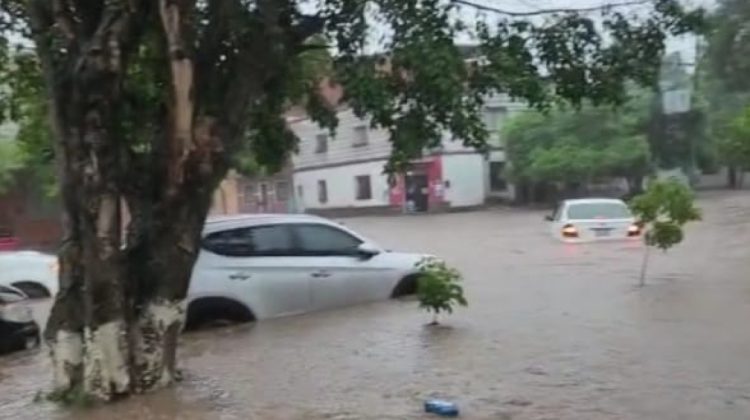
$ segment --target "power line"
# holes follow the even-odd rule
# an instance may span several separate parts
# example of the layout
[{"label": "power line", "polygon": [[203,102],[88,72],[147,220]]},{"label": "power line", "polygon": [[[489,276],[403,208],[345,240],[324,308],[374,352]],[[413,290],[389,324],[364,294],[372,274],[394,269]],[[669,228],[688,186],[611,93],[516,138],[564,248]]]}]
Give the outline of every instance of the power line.
[{"label": "power line", "polygon": [[609,3],[596,6],[576,8],[558,8],[538,9],[531,11],[513,11],[496,7],[480,4],[473,1],[465,0],[451,0],[451,3],[464,6],[470,7],[478,10],[516,17],[528,17],[535,16],[558,13],[583,13],[592,12],[622,7],[646,5],[654,0],[632,0],[613,3]]}]

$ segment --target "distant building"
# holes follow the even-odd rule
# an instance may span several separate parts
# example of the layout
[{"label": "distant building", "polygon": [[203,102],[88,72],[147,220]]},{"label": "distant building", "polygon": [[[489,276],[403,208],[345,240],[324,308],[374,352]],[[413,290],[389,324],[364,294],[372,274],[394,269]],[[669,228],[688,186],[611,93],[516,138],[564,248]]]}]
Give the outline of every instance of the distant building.
[{"label": "distant building", "polygon": [[[505,155],[498,131],[503,121],[512,113],[525,107],[502,95],[488,100],[485,111],[485,118],[493,143],[497,145],[488,157],[462,145],[461,139],[453,139],[449,133],[444,133],[441,147],[414,161],[409,169],[390,180],[382,171],[392,151],[387,130],[371,130],[368,119],[358,119],[349,108],[342,106],[337,113],[339,124],[336,137],[332,139],[328,132],[305,116],[290,119],[290,126],[300,139],[299,153],[293,156],[293,177],[296,199],[301,209],[309,212],[340,215],[345,214],[442,211],[480,206],[492,197],[511,199],[512,188],[505,179]],[[334,92],[329,94],[335,100],[341,93]]]}]

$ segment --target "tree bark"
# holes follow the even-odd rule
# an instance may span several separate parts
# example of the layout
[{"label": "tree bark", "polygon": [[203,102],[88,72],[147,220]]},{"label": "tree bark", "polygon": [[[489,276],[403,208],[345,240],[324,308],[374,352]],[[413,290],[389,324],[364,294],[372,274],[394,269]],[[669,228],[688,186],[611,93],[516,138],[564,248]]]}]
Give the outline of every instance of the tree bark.
[{"label": "tree bark", "polygon": [[[156,173],[140,174],[133,163],[123,164],[127,151],[126,141],[117,133],[116,117],[125,59],[125,42],[133,17],[132,3],[108,1],[92,37],[68,48],[69,73],[60,78],[59,54],[45,33],[54,27],[65,31],[64,39],[74,42],[78,32],[71,20],[60,26],[65,10],[44,8],[49,3],[36,0],[31,3],[34,29],[46,81],[51,88],[50,117],[52,121],[63,202],[63,241],[60,250],[60,286],[44,334],[51,353],[56,394],[82,393],[104,401],[123,394],[144,392],[172,384],[178,377],[175,358],[178,338],[184,324],[183,302],[198,249],[200,234],[211,201],[212,193],[226,169],[216,163],[214,128],[209,117],[193,122],[192,85],[192,63],[181,50],[182,3],[164,0],[158,4],[169,53],[172,87],[166,119],[156,124],[165,130],[157,142],[165,147],[153,155]],[[130,210],[127,247],[122,250],[121,205],[124,199]],[[140,194],[133,194],[125,186],[139,176],[147,179]]]}]

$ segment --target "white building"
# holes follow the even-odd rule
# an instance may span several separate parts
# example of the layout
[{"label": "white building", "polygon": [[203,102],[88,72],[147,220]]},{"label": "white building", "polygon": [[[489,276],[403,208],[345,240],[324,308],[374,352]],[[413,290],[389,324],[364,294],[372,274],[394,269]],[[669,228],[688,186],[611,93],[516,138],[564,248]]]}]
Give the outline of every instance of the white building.
[{"label": "white building", "polygon": [[511,191],[504,179],[505,157],[498,131],[504,119],[523,106],[503,96],[487,102],[485,114],[487,126],[491,129],[493,142],[499,146],[488,157],[462,145],[460,140],[452,141],[449,133],[445,134],[442,149],[416,161],[406,173],[389,181],[383,170],[391,150],[387,131],[370,129],[368,121],[357,118],[349,108],[338,112],[339,124],[335,138],[330,137],[328,131],[307,118],[292,119],[289,124],[300,139],[298,155],[293,156],[293,179],[299,205],[304,211],[319,212],[354,213],[367,212],[433,211],[480,206],[491,196],[510,197]]}]

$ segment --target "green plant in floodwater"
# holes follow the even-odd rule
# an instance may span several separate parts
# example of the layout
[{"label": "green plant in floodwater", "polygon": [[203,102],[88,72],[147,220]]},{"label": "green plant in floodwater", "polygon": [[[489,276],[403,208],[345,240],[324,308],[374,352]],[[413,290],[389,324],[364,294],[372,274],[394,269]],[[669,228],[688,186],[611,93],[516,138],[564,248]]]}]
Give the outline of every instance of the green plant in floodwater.
[{"label": "green plant in floodwater", "polygon": [[[85,408],[93,406],[97,401],[95,397],[85,392],[81,386],[64,390],[53,390],[44,397],[47,401],[59,404],[66,407]],[[43,395],[39,392],[35,398],[35,401],[41,401]]]},{"label": "green plant in floodwater", "polygon": [[640,276],[640,286],[644,286],[649,259],[650,251],[654,246],[666,252],[670,248],[682,242],[684,238],[684,225],[692,221],[697,221],[701,219],[700,210],[694,206],[694,199],[690,187],[674,179],[651,181],[643,193],[633,198],[629,205],[636,218],[642,225],[645,248],[643,261]]},{"label": "green plant in floodwater", "polygon": [[459,284],[462,280],[462,276],[459,271],[454,268],[449,267],[444,261],[434,257],[426,257],[419,261],[417,265],[419,275],[418,280],[417,295],[420,307],[428,311],[433,313],[433,320],[431,325],[437,325],[440,312],[452,313],[456,305],[465,307],[469,304],[464,296],[463,287]]}]

